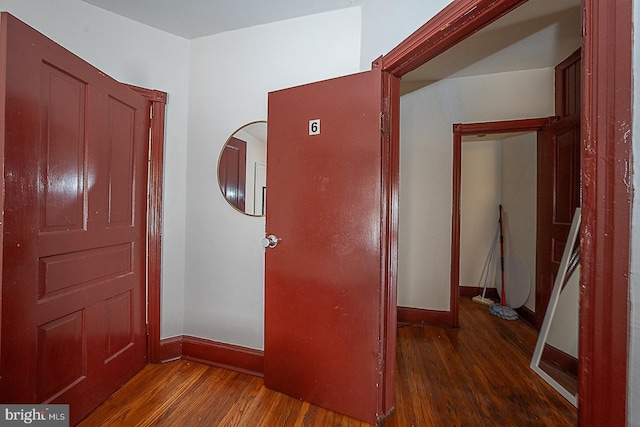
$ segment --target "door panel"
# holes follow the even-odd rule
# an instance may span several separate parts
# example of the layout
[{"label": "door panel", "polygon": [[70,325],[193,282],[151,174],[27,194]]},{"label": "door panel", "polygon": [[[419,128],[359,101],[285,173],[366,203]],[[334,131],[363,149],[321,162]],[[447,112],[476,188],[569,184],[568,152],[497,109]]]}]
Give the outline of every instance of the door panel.
[{"label": "door panel", "polygon": [[135,222],[133,206],[135,199],[134,191],[135,169],[135,142],[134,137],[135,133],[136,107],[115,99],[110,96],[108,104],[108,115],[109,119],[108,134],[108,159],[107,172],[109,181],[108,194],[108,227],[127,226],[133,226]]},{"label": "door panel", "polygon": [[536,296],[535,317],[538,329],[542,324],[555,279],[561,260],[575,209],[581,205],[581,142],[580,138],[581,82],[581,50],[579,49],[555,67],[555,107],[558,120],[545,128],[539,135],[538,152],[538,189],[536,273]]},{"label": "door panel", "polygon": [[105,75],[8,14],[2,14],[2,29],[7,32],[7,44],[2,48],[6,66],[5,149],[5,204],[4,229],[2,340],[0,402],[70,403],[72,423],[79,420],[146,364],[145,273],[147,158],[149,127],[149,105],[141,96]]},{"label": "door panel", "polygon": [[[380,125],[381,121],[382,79],[378,69],[368,72],[284,90],[269,94],[267,196],[266,230],[280,239],[277,246],[266,250],[265,303],[265,349],[264,372],[266,386],[339,412],[371,422],[382,416],[380,383],[386,361],[380,332],[383,315],[383,288],[381,269],[382,149]],[[319,134],[310,135],[310,120],[320,119]]]},{"label": "door panel", "polygon": [[559,268],[575,209],[580,206],[580,135],[579,118],[564,118],[546,127],[541,131],[538,139],[537,186],[538,202],[537,206],[536,293],[535,314],[538,325],[542,324],[556,275]]},{"label": "door panel", "polygon": [[43,187],[40,221],[40,232],[53,232],[62,230],[83,229],[86,217],[83,207],[85,199],[84,172],[84,153],[85,149],[84,126],[86,119],[85,109],[86,105],[85,83],[68,74],[54,68],[47,64],[42,64],[42,89],[40,102],[42,106],[42,135],[41,172]]}]

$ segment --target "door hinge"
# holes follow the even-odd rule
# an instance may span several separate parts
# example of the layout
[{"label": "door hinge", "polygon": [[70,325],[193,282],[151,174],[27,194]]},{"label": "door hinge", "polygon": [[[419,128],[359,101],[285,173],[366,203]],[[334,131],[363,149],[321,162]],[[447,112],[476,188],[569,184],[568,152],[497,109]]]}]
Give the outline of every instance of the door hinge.
[{"label": "door hinge", "polygon": [[384,134],[388,134],[389,132],[389,122],[388,115],[385,115],[382,111],[380,114],[380,131]]}]

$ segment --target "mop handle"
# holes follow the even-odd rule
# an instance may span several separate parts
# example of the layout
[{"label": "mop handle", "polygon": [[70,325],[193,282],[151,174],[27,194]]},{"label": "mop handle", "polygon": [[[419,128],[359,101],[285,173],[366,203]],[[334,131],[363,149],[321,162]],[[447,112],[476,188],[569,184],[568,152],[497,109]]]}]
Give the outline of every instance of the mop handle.
[{"label": "mop handle", "polygon": [[501,297],[502,302],[501,306],[506,306],[505,282],[504,281],[504,254],[503,223],[502,206],[500,203],[499,208],[499,217],[500,239],[500,251],[501,271],[502,299]]}]

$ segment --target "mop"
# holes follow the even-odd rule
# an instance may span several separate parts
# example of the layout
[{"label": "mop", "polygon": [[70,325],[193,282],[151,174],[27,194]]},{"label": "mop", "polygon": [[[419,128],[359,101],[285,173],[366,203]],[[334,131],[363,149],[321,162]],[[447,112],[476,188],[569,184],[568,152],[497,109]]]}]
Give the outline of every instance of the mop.
[{"label": "mop", "polygon": [[506,320],[515,320],[519,317],[516,311],[507,305],[506,299],[504,275],[504,249],[503,226],[502,205],[499,205],[499,210],[500,214],[499,219],[500,241],[501,281],[502,279],[501,298],[501,304],[495,304],[489,307],[489,311],[491,314]]},{"label": "mop", "polygon": [[472,301],[489,306],[493,305],[494,301],[488,298],[485,298],[487,288],[490,278],[494,272],[494,266],[493,262],[494,258],[495,248],[497,242],[499,230],[497,227],[489,252],[488,256],[482,271],[479,284],[483,284],[483,290],[481,295],[476,296],[472,298]]}]

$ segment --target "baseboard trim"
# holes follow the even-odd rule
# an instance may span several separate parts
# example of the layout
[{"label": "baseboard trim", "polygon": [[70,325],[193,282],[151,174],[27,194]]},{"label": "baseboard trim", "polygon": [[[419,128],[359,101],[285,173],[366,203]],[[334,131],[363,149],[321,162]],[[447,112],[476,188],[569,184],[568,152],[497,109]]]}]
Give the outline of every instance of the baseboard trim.
[{"label": "baseboard trim", "polygon": [[397,306],[397,319],[398,323],[405,323],[427,325],[441,327],[453,327],[454,325],[452,312],[448,311],[442,311],[425,309],[408,307],[403,307]]},{"label": "baseboard trim", "polygon": [[[189,360],[209,365],[232,370],[260,377],[264,377],[264,352],[262,351],[191,336],[185,335],[160,340],[158,352],[160,363],[181,359]],[[409,323],[449,328],[454,326],[452,312],[397,306],[397,323]],[[478,295],[477,290],[483,288],[464,287],[460,287],[462,296],[468,296],[464,292],[470,292],[469,296]],[[491,298],[488,288],[487,297]],[[462,288],[466,288],[468,290],[463,292]]]},{"label": "baseboard trim", "polygon": [[548,363],[555,365],[564,372],[577,377],[578,375],[578,359],[549,344],[545,344],[541,359]]},{"label": "baseboard trim", "polygon": [[[466,286],[459,286],[459,293],[460,297],[468,297],[472,298],[479,295],[482,295],[484,288],[480,287]],[[496,288],[488,287],[485,293],[485,298],[492,299],[496,300],[499,299],[499,294]]]},{"label": "baseboard trim", "polygon": [[161,339],[158,347],[157,358],[160,363],[170,362],[171,361],[180,359],[182,354],[182,336],[170,337],[172,338]]},{"label": "baseboard trim", "polygon": [[537,322],[536,313],[531,310],[525,306],[523,306],[515,310],[522,320],[523,320],[539,331],[541,326]]},{"label": "baseboard trim", "polygon": [[263,366],[264,356],[263,351],[209,340],[190,336],[183,336],[183,351],[182,358],[185,359],[199,362],[256,376],[263,377],[264,365]]},{"label": "baseboard trim", "polygon": [[190,336],[185,335],[161,340],[159,349],[160,359],[161,363],[182,359],[189,360],[209,365],[227,369],[259,377],[263,377],[263,351],[248,348],[240,346],[217,342],[211,340]]}]

